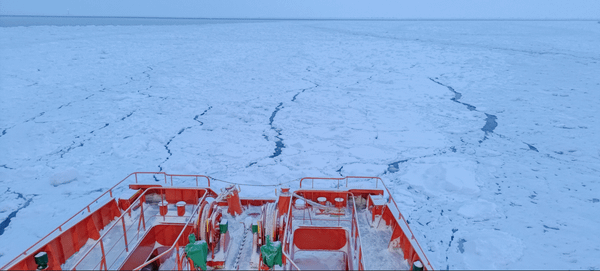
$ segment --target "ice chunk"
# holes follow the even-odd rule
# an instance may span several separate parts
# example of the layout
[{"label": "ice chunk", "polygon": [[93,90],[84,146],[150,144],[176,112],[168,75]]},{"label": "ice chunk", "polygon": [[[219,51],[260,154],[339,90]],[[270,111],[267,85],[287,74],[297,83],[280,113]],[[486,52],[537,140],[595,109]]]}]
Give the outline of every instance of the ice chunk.
[{"label": "ice chunk", "polygon": [[69,168],[65,170],[57,173],[51,176],[50,180],[50,184],[56,187],[63,184],[67,184],[76,181],[78,178],[78,172],[73,168]]}]

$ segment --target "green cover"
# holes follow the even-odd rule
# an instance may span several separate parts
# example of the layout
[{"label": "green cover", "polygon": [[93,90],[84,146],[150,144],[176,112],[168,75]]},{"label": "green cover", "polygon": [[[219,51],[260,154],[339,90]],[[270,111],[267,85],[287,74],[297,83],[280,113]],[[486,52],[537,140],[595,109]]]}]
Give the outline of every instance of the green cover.
[{"label": "green cover", "polygon": [[185,250],[188,258],[191,259],[195,267],[199,267],[203,270],[207,270],[206,262],[208,251],[208,247],[206,242],[202,240],[197,241],[195,236],[193,233],[189,235],[189,244],[186,245]]},{"label": "green cover", "polygon": [[46,269],[48,265],[48,256],[46,252],[38,252],[34,257],[35,261],[38,266],[37,269],[39,270]]},{"label": "green cover", "polygon": [[271,268],[276,264],[280,266],[282,266],[282,252],[281,243],[279,242],[271,242],[269,236],[266,236],[266,244],[260,247],[260,249],[262,256],[263,262],[270,268]]},{"label": "green cover", "polygon": [[222,220],[220,224],[219,225],[220,232],[221,234],[225,234],[228,230],[228,221],[226,220]]}]

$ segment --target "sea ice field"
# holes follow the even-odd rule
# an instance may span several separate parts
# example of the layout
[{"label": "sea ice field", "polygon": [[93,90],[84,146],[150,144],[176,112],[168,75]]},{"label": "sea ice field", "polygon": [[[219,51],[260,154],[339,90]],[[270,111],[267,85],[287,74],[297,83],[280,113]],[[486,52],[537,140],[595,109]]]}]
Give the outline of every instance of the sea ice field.
[{"label": "sea ice field", "polygon": [[[0,266],[5,264],[124,177],[135,171],[162,171],[175,174],[205,174],[218,179],[245,184],[277,184],[305,177],[378,176],[384,179],[435,269],[600,269],[600,81],[600,21],[264,21],[238,20],[179,25],[81,25],[0,27]],[[242,196],[274,196],[273,188],[243,187]]]}]

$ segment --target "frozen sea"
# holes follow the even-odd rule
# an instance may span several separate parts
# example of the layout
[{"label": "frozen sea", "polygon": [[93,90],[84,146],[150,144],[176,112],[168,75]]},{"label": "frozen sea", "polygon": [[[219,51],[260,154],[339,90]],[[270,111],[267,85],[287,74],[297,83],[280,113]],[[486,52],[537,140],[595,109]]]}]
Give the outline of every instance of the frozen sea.
[{"label": "frozen sea", "polygon": [[[334,177],[356,175],[380,176],[386,181],[435,269],[600,269],[600,122],[600,23],[596,21],[218,21],[191,23],[36,23],[8,23],[5,19],[0,31],[0,267],[114,184],[133,171],[164,171],[168,173],[203,174],[238,183],[275,184],[308,176]],[[245,187],[242,195],[273,196],[273,190]]]}]

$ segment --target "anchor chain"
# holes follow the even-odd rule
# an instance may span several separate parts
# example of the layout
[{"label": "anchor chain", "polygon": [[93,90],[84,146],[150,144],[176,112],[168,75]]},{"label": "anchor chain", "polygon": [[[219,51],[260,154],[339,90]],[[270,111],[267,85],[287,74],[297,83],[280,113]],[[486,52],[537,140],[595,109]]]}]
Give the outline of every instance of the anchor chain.
[{"label": "anchor chain", "polygon": [[251,225],[248,227],[245,226],[245,222],[244,224],[244,230],[242,242],[238,250],[234,265],[235,270],[239,270],[239,263],[241,256],[242,252],[243,254],[243,249],[245,245],[248,234],[249,230],[250,232]]}]

